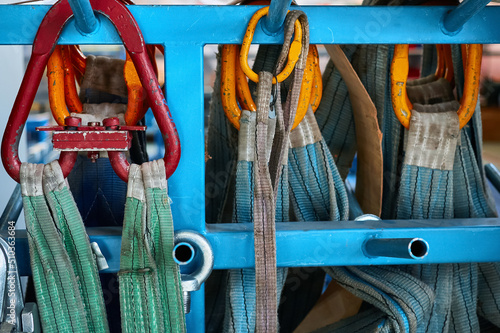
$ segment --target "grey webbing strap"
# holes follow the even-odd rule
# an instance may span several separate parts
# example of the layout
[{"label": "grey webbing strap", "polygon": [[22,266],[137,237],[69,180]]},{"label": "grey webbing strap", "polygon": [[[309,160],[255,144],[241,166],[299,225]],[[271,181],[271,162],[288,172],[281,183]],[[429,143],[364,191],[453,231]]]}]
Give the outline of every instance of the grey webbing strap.
[{"label": "grey webbing strap", "polygon": [[438,80],[438,76],[437,78],[434,73],[423,77],[410,80],[407,81],[407,88],[409,87],[421,85],[433,82],[434,81]]},{"label": "grey webbing strap", "polygon": [[[303,76],[306,65],[309,48],[309,29],[307,17],[303,11],[294,10],[288,13],[285,23],[285,41],[291,41],[293,33],[294,21],[299,20],[302,28],[301,53],[295,67],[293,74],[293,80],[283,109],[280,103],[276,103],[277,121],[277,126],[271,154],[273,157],[270,161],[270,171],[276,195],[277,193],[278,183],[280,178],[281,166],[288,147],[289,136],[294,120],[299,100],[302,81]],[[283,46],[275,68],[275,76],[283,69],[288,59],[288,55],[290,44],[286,42]],[[274,100],[281,101],[277,96],[281,96],[281,86],[278,84],[276,88],[277,92]]]},{"label": "grey webbing strap", "polygon": [[275,227],[274,223],[275,207],[274,195],[267,160],[267,129],[272,81],[272,73],[262,71],[259,75],[259,83],[257,87],[257,113],[256,136],[256,158],[254,172],[255,189],[254,194],[254,235],[256,282],[256,332],[273,332],[277,330],[277,283],[276,260]]},{"label": "grey webbing strap", "polygon": [[118,98],[122,98],[125,102],[128,95],[126,84],[124,78],[124,67],[125,61],[121,59],[114,59],[109,57],[88,55],[86,59],[86,66],[85,73],[80,90],[80,98],[84,103],[88,103],[89,96],[88,95],[91,91],[95,91]]},{"label": "grey webbing strap", "polygon": [[444,78],[440,78],[436,80],[429,82],[421,81],[425,83],[420,84],[416,84],[407,87],[407,91],[408,97],[413,104],[417,103],[427,105],[432,105],[436,104],[455,100],[451,87],[448,81]]},{"label": "grey webbing strap", "polygon": [[278,83],[273,102],[276,106],[277,118],[277,125],[269,162],[268,161],[268,122],[270,107],[273,74],[266,72],[260,72],[257,93],[256,154],[254,173],[254,233],[256,288],[256,332],[277,332],[278,328],[277,315],[277,279],[275,225],[275,208],[279,181],[283,163],[289,144],[289,135],[299,100],[300,90],[309,44],[307,17],[301,11],[291,11],[287,16],[285,24],[285,42],[276,67],[277,72],[283,67],[289,51],[289,42],[292,36],[294,23],[299,18],[303,30],[302,47],[301,54],[295,68],[292,85],[284,109],[281,105],[280,88]]}]

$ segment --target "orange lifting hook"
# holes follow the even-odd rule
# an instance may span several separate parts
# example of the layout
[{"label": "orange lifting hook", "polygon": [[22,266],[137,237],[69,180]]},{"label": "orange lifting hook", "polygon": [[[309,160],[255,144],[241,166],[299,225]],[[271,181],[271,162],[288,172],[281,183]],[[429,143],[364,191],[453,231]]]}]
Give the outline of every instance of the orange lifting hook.
[{"label": "orange lifting hook", "polygon": [[[247,62],[248,50],[255,27],[260,18],[267,13],[268,7],[265,7],[254,14],[244,39],[247,47],[240,50],[238,45],[224,45],[222,49],[221,60],[221,92],[222,104],[226,115],[235,128],[239,129],[239,119],[241,115],[241,110],[239,105],[245,109],[251,111],[256,111],[256,106],[252,98],[248,85],[247,78],[241,65],[245,63],[248,71],[249,69]],[[315,45],[310,45],[306,66],[304,73],[297,112],[292,129],[298,125],[305,115],[310,104],[314,112],[316,111],[322,96],[322,85],[321,72],[319,66],[319,57],[317,49]],[[301,43],[301,34],[296,33],[300,26],[295,22],[295,36],[291,46],[287,66],[291,66],[290,68],[286,67],[277,77],[278,82],[285,80],[291,73],[297,60],[300,55]],[[258,76],[251,69],[249,79],[254,75],[254,81],[258,81]]]},{"label": "orange lifting hook", "polygon": [[[64,46],[58,45],[50,57],[47,66],[49,101],[52,113],[54,118],[59,125],[64,125],[64,119],[70,115],[70,112],[80,113],[84,109],[76,91],[75,76],[83,76],[85,71],[86,63],[85,57],[76,46]],[[127,56],[124,67],[124,77],[126,82],[129,100],[125,117],[126,125],[135,125],[144,115],[147,110],[143,88],[132,60],[126,51]],[[157,74],[156,64],[154,60],[154,46],[148,46],[147,49],[155,70],[155,74]],[[64,85],[59,84],[64,81]]]},{"label": "orange lifting hook", "polygon": [[444,77],[450,84],[454,84],[454,73],[452,56],[451,47],[449,44],[436,44],[437,54],[437,66],[435,76],[439,78]]},{"label": "orange lifting hook", "polygon": [[[412,105],[407,96],[406,91],[406,84],[408,76],[409,67],[408,58],[408,45],[395,45],[394,54],[391,66],[391,95],[393,107],[396,116],[404,127],[409,130]],[[466,58],[464,91],[459,110],[457,111],[459,118],[460,130],[466,125],[473,115],[476,105],[479,93],[479,81],[482,56],[482,44],[472,44],[467,46],[467,57],[464,53],[464,58]]]},{"label": "orange lifting hook", "polygon": [[[269,7],[264,7],[254,13],[254,14],[250,20],[244,36],[239,58],[239,62],[243,71],[251,81],[258,82],[258,75],[248,66],[248,55],[250,47],[257,24],[262,17],[268,14]],[[302,30],[299,22],[297,20],[294,24],[295,30],[294,39],[291,44],[289,50],[288,60],[286,65],[282,72],[277,75],[273,80],[273,84],[284,81],[292,72],[296,63],[299,58],[301,50]]]}]

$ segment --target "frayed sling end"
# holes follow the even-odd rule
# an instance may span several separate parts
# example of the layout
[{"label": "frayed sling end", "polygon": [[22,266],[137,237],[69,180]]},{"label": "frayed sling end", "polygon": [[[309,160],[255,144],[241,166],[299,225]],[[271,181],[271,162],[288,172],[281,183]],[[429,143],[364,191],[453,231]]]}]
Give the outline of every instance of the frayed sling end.
[{"label": "frayed sling end", "polygon": [[44,166],[43,173],[43,187],[45,192],[49,193],[50,192],[63,190],[62,189],[67,186],[62,170],[58,161],[57,160],[49,163]]},{"label": "frayed sling end", "polygon": [[134,164],[130,165],[129,173],[127,193],[127,197],[136,199],[141,201],[145,201],[144,186],[141,171],[141,166]]},{"label": "frayed sling end", "polygon": [[43,196],[43,191],[42,180],[44,165],[42,164],[22,163],[20,171],[20,176],[21,192],[23,196]]},{"label": "frayed sling end", "polygon": [[[420,112],[417,110],[412,111],[410,130],[408,132],[408,140],[407,147],[414,147],[411,149],[407,149],[405,157],[405,164],[441,170],[453,170],[456,149],[459,136],[459,121],[456,110],[442,112]],[[418,103],[415,107],[418,108]]]},{"label": "frayed sling end", "polygon": [[310,144],[313,144],[322,140],[322,135],[319,128],[313,112],[310,105],[309,108],[304,118],[294,130],[290,132],[290,147],[292,148],[303,147]]},{"label": "frayed sling end", "polygon": [[251,111],[243,110],[241,114],[240,123],[240,129],[238,139],[238,161],[247,161],[251,162],[255,160],[255,149],[254,145],[255,137],[256,113]]},{"label": "frayed sling end", "polygon": [[159,159],[161,160],[157,160],[150,162],[141,164],[144,183],[145,188],[157,188],[167,190],[167,180],[165,176],[166,172],[165,171],[165,167],[163,159]]}]

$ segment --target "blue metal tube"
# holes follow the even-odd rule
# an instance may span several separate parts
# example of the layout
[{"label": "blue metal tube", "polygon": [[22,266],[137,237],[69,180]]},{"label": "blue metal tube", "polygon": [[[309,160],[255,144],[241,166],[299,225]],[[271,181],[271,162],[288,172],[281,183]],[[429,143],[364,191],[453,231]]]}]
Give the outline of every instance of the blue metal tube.
[{"label": "blue metal tube", "polygon": [[373,238],[367,240],[364,245],[364,251],[367,256],[372,257],[387,257],[409,259],[423,259],[428,253],[429,246],[427,242],[420,238],[407,238],[387,239]]},{"label": "blue metal tube", "polygon": [[456,8],[445,14],[443,18],[443,24],[444,32],[452,34],[459,31],[467,21],[475,15],[488,4],[492,0],[465,0],[456,7]]},{"label": "blue metal tube", "polygon": [[496,190],[500,192],[500,171],[491,163],[489,163],[485,165],[485,170],[486,176],[491,183],[492,183]]},{"label": "blue metal tube", "polygon": [[90,34],[97,29],[97,20],[90,3],[89,0],[68,0],[73,12],[77,27],[80,32],[84,34]]},{"label": "blue metal tube", "polygon": [[287,14],[291,4],[291,0],[272,0],[270,4],[269,13],[264,19],[263,25],[263,29],[267,34],[272,35],[276,34],[280,30],[284,23]]}]

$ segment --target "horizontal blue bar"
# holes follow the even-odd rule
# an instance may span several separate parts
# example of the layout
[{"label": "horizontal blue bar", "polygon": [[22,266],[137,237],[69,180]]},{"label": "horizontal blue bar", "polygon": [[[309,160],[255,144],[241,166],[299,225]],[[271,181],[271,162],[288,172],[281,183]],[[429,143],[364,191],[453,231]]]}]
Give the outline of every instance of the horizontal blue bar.
[{"label": "horizontal blue bar", "polygon": [[[295,6],[308,14],[310,26],[310,41],[316,44],[384,44],[407,43],[439,43],[443,44],[474,43],[500,43],[500,6],[488,6],[470,19],[456,35],[450,36],[442,32],[440,23],[444,14],[454,7],[433,7],[417,6],[392,7],[306,6]],[[252,15],[259,7],[255,6],[129,6],[130,10],[134,15],[143,33],[147,43],[158,44],[219,44],[241,43],[247,23]],[[0,44],[32,44],[39,25],[49,7],[40,5],[32,6],[0,5]],[[88,37],[77,32],[73,18],[61,36],[60,44],[117,44],[122,43],[113,26],[102,15],[97,15],[100,25],[97,32]],[[282,34],[273,37],[265,34],[259,27],[254,38],[255,43],[282,43]]]},{"label": "horizontal blue bar", "polygon": [[[356,265],[388,265],[438,263],[483,262],[500,262],[500,218],[480,219],[431,220],[421,221],[412,220],[384,221],[307,222],[303,223],[295,222],[277,223],[277,262],[279,267],[341,266]],[[215,256],[214,269],[250,268],[254,266],[253,225],[240,223],[227,223],[223,224],[207,224],[205,236],[212,246]],[[421,238],[429,244],[428,256],[420,260],[383,257],[368,257],[363,251],[365,241],[372,238]],[[119,268],[121,241],[121,228],[113,227],[89,228],[88,233],[92,242],[97,242],[110,267],[106,272],[117,272]],[[24,259],[19,261],[20,275],[30,274],[28,245],[25,230],[19,230],[16,236],[16,257]]]}]

